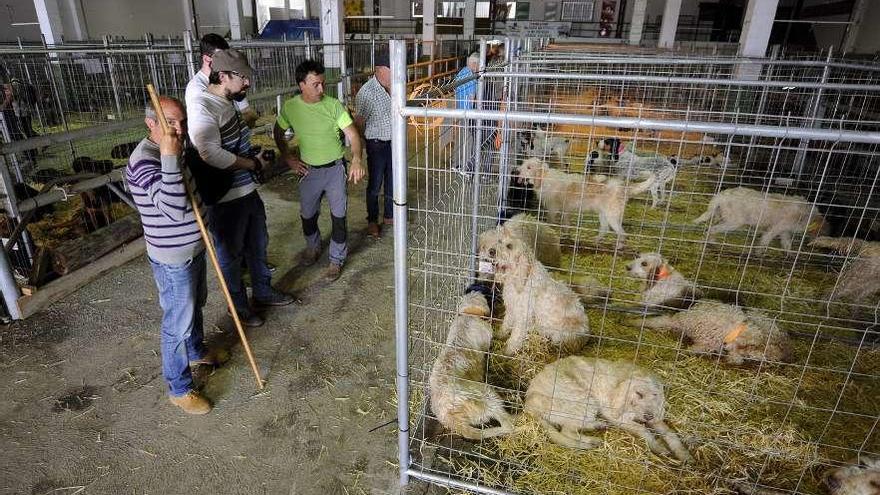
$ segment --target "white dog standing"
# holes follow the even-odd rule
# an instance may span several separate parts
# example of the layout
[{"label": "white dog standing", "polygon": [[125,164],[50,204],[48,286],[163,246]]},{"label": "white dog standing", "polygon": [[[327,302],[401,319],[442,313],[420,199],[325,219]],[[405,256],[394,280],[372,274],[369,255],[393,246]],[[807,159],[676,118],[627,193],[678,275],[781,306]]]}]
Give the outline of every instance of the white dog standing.
[{"label": "white dog standing", "polygon": [[709,228],[710,236],[735,230],[745,226],[756,226],[759,232],[763,232],[758,245],[765,249],[778,236],[781,246],[788,251],[792,248],[792,234],[803,232],[815,237],[828,231],[828,226],[822,215],[809,204],[803,197],[763,192],[743,187],[737,187],[720,191],[711,200],[706,212],[692,222],[697,224],[706,222],[716,215],[721,221]]},{"label": "white dog standing", "polygon": [[[665,202],[667,193],[667,184],[674,181],[676,175],[679,162],[676,157],[667,157],[657,153],[647,153],[639,154],[634,151],[634,143],[626,145],[618,138],[608,138],[598,141],[599,148],[613,161],[618,176],[624,179],[632,179],[654,175],[654,180],[649,189],[652,199],[652,207],[657,207]],[[599,157],[599,151],[593,151],[590,155],[589,165]]]},{"label": "white dog standing", "polygon": [[591,179],[579,174],[571,174],[551,169],[546,163],[534,158],[523,161],[519,169],[520,178],[534,187],[541,203],[552,219],[557,220],[562,213],[580,214],[584,211],[594,211],[598,213],[600,227],[596,240],[602,239],[610,227],[619,236],[618,245],[623,243],[625,235],[622,224],[627,197],[645,192],[650,188],[654,181],[653,176],[641,183],[629,186],[619,179],[607,178],[603,180]]}]

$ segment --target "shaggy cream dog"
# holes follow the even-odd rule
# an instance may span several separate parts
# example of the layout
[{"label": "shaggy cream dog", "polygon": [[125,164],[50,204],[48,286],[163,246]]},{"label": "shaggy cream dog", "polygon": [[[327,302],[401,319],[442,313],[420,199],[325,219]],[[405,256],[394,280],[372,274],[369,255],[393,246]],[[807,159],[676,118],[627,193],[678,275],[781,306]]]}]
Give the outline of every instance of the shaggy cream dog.
[{"label": "shaggy cream dog", "polygon": [[671,329],[679,332],[693,342],[689,350],[699,353],[723,353],[725,362],[738,365],[743,363],[745,359],[753,360],[791,362],[791,346],[787,333],[777,327],[774,321],[758,310],[741,308],[716,301],[705,300],[698,302],[689,309],[673,315],[648,318],[644,320],[636,319],[630,322],[636,326],[642,324],[648,328],[660,328]]},{"label": "shaggy cream dog", "polygon": [[622,243],[625,235],[622,225],[624,210],[628,196],[643,193],[649,189],[654,181],[653,176],[642,182],[633,186],[626,186],[623,181],[613,178],[595,177],[589,178],[579,174],[570,174],[552,169],[545,163],[533,157],[523,162],[519,169],[519,177],[534,188],[541,203],[552,220],[557,222],[563,213],[579,214],[584,211],[594,211],[598,213],[600,225],[597,240],[602,238],[608,232],[609,226],[619,237],[618,244]]},{"label": "shaggy cream dog", "polygon": [[791,250],[793,233],[805,232],[812,236],[817,236],[828,231],[828,226],[821,214],[813,209],[809,203],[802,197],[763,192],[743,187],[736,187],[719,192],[710,201],[707,211],[692,222],[699,223],[707,222],[716,214],[722,221],[709,228],[710,236],[738,229],[744,226],[756,226],[759,231],[763,233],[759,242],[760,247],[766,248],[774,238],[779,237],[781,246],[786,250]]},{"label": "shaggy cream dog", "polygon": [[829,470],[823,475],[823,480],[832,495],[880,495],[880,459],[872,458],[863,458],[861,462],[853,462],[846,466]]},{"label": "shaggy cream dog", "polygon": [[[492,328],[484,318],[488,316],[490,311],[484,295],[471,291],[460,299],[457,315],[451,324],[446,343],[435,362],[429,377],[431,407],[439,422],[450,431],[469,439],[478,440],[508,434],[513,431],[513,419],[504,408],[502,398],[485,382],[486,356],[491,344]],[[493,420],[499,423],[498,427],[479,428]]]},{"label": "shaggy cream dog", "polygon": [[501,327],[501,335],[510,335],[502,352],[509,356],[516,354],[521,348],[531,330],[555,344],[560,346],[565,353],[571,353],[580,349],[589,333],[589,325],[587,315],[576,294],[567,286],[551,277],[544,266],[536,260],[530,249],[518,237],[503,235],[495,246],[495,279],[503,285],[502,295],[505,311]]},{"label": "shaggy cream dog", "polygon": [[[538,419],[553,442],[570,448],[591,449],[602,443],[600,438],[582,434],[602,428],[609,424],[644,440],[652,451],[659,454],[670,454],[684,462],[691,460],[691,456],[678,437],[663,420],[665,415],[665,399],[661,382],[652,374],[630,362],[571,356],[550,364],[534,377],[527,389],[524,410],[528,414]],[[665,442],[666,447],[658,441],[651,430],[659,434]]]},{"label": "shaggy cream dog", "polygon": [[494,261],[495,255],[494,250],[500,238],[506,235],[518,238],[533,250],[536,259],[546,266],[551,267],[559,267],[561,258],[560,237],[556,230],[531,215],[523,213],[512,217],[503,224],[481,233],[478,240],[478,253],[480,264],[480,277],[485,280],[492,280],[491,265]]},{"label": "shaggy cream dog", "polygon": [[628,275],[644,281],[641,301],[646,305],[653,306],[684,307],[701,297],[701,292],[695,288],[692,282],[688,280],[674,268],[658,253],[643,253],[625,266]]},{"label": "shaggy cream dog", "polygon": [[842,269],[838,279],[837,287],[830,296],[831,300],[844,299],[857,303],[868,304],[875,304],[880,293],[880,242],[870,242],[859,239],[845,238],[819,237],[810,243],[811,246],[827,248],[837,251],[844,255],[853,257]]}]

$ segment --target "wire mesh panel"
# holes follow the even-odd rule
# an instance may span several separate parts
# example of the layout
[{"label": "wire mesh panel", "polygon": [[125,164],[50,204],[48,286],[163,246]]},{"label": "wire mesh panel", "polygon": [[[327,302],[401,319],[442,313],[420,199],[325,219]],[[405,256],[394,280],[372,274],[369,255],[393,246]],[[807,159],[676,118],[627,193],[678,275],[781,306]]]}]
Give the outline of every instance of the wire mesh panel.
[{"label": "wire mesh panel", "polygon": [[[411,475],[457,488],[492,493],[878,493],[880,447],[880,218],[876,66],[799,58],[753,61],[713,56],[676,57],[643,53],[631,57],[559,49],[531,52],[483,72],[475,110],[460,110],[461,84],[419,92],[406,110],[410,220],[409,253],[410,405],[413,422]],[[488,330],[492,343],[475,338]]]}]

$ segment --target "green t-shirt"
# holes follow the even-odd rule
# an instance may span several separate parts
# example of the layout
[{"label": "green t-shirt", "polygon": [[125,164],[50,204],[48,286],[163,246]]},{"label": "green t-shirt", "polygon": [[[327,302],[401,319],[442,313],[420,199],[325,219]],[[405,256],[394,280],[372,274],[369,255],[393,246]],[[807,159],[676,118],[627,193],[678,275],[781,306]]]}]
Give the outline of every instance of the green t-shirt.
[{"label": "green t-shirt", "polygon": [[283,104],[280,114],[277,118],[278,125],[285,130],[292,128],[299,140],[300,156],[303,162],[309,165],[324,165],[343,157],[344,153],[343,140],[339,132],[353,123],[349,114],[339,100],[325,95],[319,102],[312,104],[305,103],[300,95],[288,100]]}]

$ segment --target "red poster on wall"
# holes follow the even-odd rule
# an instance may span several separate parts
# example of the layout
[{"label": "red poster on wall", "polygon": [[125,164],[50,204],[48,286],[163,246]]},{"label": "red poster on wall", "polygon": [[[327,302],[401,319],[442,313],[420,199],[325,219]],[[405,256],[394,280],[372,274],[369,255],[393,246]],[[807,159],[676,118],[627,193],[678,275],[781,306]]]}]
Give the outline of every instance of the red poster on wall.
[{"label": "red poster on wall", "polygon": [[599,29],[599,37],[609,37],[614,30],[617,18],[616,10],[617,4],[617,0],[602,0],[601,7]]}]

